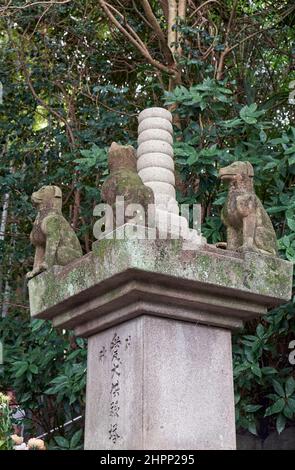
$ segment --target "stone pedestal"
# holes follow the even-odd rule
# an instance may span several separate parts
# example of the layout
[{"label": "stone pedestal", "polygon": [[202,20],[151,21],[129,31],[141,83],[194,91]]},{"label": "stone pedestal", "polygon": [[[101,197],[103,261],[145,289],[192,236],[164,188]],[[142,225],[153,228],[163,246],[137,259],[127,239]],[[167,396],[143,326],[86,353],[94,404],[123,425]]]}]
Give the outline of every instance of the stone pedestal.
[{"label": "stone pedestal", "polygon": [[228,330],[148,315],[143,315],[92,336],[89,340],[85,449],[235,449],[235,425],[231,346],[231,335]]},{"label": "stone pedestal", "polygon": [[231,352],[231,330],[241,328],[244,321],[264,314],[268,309],[290,299],[292,280],[292,264],[286,261],[254,253],[238,254],[204,245],[197,250],[186,250],[182,240],[118,240],[104,239],[94,243],[92,252],[64,268],[57,267],[29,281],[31,317],[51,319],[55,326],[74,329],[77,336],[89,337],[85,449],[235,449],[234,403]]}]

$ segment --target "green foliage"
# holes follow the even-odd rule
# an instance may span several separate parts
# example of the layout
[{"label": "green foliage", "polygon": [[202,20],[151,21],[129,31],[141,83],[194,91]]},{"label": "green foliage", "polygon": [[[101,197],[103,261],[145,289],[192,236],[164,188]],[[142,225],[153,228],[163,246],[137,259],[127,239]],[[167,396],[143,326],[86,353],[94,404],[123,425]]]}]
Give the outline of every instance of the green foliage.
[{"label": "green foliage", "polygon": [[[292,368],[288,362],[288,336],[294,332],[294,304],[288,304],[287,306],[274,310],[266,316],[263,323],[258,324],[255,333],[236,338],[234,349],[234,376],[238,399],[237,404],[237,424],[253,433],[262,432],[262,428],[265,423],[274,423],[279,434],[284,428],[287,420],[294,420],[294,386],[295,382],[292,376]],[[255,401],[255,405],[249,405]]]},{"label": "green foliage", "polygon": [[[265,110],[255,103],[243,106],[236,103],[235,84],[217,84],[206,79],[203,84],[188,89],[178,86],[174,92],[166,94],[166,104],[178,103],[177,111],[183,119],[182,139],[175,143],[176,162],[183,180],[191,182],[195,174],[198,178],[198,190],[191,191],[188,185],[186,202],[201,202],[204,209],[204,223],[201,230],[212,244],[225,239],[220,218],[220,209],[225,200],[226,188],[219,183],[217,176],[219,168],[237,160],[250,161],[255,169],[256,190],[272,218],[279,240],[280,255],[294,262],[295,232],[294,213],[295,203],[295,171],[294,160],[295,128],[288,126],[282,129],[273,126]],[[234,371],[236,394],[236,415],[238,428],[244,428],[254,434],[258,433],[263,436],[266,428],[275,427],[280,434],[287,423],[294,420],[294,386],[293,371],[288,361],[288,346],[290,335],[295,332],[295,324],[294,320],[295,306],[292,302],[267,314],[261,323],[254,322],[247,327],[249,334],[236,336],[234,344]],[[218,98],[207,90],[227,90],[226,86],[231,86],[231,93],[224,93],[227,97],[226,107],[220,108]],[[196,99],[196,88],[199,94]]]},{"label": "green foliage", "polygon": [[57,436],[53,439],[57,445],[52,444],[49,448],[49,450],[78,450],[83,448],[82,443],[81,445],[82,431],[81,429],[74,433],[70,439],[67,439],[61,436]]},{"label": "green foliage", "polygon": [[47,433],[45,440],[51,444],[53,437],[56,441],[58,436],[69,440],[71,449],[81,445],[82,433],[78,430],[83,423],[83,419],[64,427],[62,425],[84,415],[86,374],[86,357],[87,353],[85,340],[75,339],[72,335],[56,331],[49,322],[38,320],[28,321],[18,315],[10,316],[0,322],[0,333],[4,346],[4,370],[1,385],[3,389],[13,386],[17,394],[17,400],[21,407],[26,410],[25,428],[28,435],[35,435]]},{"label": "green foliage", "polygon": [[5,395],[0,392],[0,450],[11,450],[12,446],[12,442],[10,436],[12,433],[12,422],[11,413],[9,405],[9,398]]}]

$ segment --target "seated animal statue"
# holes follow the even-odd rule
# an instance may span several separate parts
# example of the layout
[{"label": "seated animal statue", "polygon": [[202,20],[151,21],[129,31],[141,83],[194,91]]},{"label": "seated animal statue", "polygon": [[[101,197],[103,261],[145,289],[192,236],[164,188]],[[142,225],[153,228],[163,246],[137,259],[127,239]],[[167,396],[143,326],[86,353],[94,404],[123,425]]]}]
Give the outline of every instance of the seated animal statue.
[{"label": "seated animal statue", "polygon": [[222,219],[227,229],[227,250],[247,252],[245,251],[256,251],[270,255],[277,256],[277,246],[276,235],[270,219],[261,202],[255,193],[253,183],[254,171],[250,162],[245,162],[237,161],[228,166],[221,168],[219,174],[222,180],[229,182],[229,190],[227,199],[224,207],[222,211]]},{"label": "seated animal statue", "polygon": [[33,270],[27,274],[27,278],[29,279],[50,268],[55,265],[64,266],[81,257],[82,251],[79,241],[74,231],[62,214],[62,193],[59,187],[55,186],[44,186],[38,191],[33,193],[31,198],[33,203],[37,206],[38,212],[30,236],[31,243],[35,246],[35,254]]},{"label": "seated animal statue", "polygon": [[[146,225],[152,225],[154,216],[152,211],[154,203],[154,195],[152,189],[144,185],[137,172],[137,163],[135,151],[132,146],[121,146],[113,142],[109,150],[108,157],[108,164],[110,172],[103,185],[101,193],[103,201],[112,207],[114,219],[114,226],[117,227],[126,223],[132,223],[135,219],[137,224]],[[119,221],[117,211],[118,207],[117,203],[117,197],[124,198],[124,213]],[[140,205],[143,211],[135,213],[131,210],[131,213],[127,214],[128,210],[126,210],[128,206],[132,208],[131,204]]]}]

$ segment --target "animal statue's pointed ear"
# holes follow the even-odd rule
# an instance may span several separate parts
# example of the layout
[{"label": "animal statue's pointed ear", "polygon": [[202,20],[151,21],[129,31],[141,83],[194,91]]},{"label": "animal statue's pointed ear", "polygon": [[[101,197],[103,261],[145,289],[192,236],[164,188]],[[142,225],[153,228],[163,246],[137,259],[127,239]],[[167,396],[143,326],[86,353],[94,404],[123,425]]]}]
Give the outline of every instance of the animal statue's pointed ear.
[{"label": "animal statue's pointed ear", "polygon": [[254,177],[254,170],[252,164],[250,162],[246,162],[247,166],[247,172],[248,176],[253,177]]},{"label": "animal statue's pointed ear", "polygon": [[62,192],[60,188],[56,186],[54,186],[54,197],[57,198],[62,198]]}]

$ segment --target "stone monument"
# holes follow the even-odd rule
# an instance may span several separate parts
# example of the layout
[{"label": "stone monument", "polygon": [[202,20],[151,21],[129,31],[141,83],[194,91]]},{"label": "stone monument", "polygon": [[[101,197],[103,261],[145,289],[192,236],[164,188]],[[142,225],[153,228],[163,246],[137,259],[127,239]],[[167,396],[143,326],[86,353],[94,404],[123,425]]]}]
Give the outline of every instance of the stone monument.
[{"label": "stone monument", "polygon": [[[85,449],[123,450],[128,449],[195,449],[235,449],[235,423],[231,342],[231,332],[242,327],[244,321],[263,315],[267,310],[290,299],[292,282],[292,264],[273,255],[250,249],[220,249],[202,242],[188,250],[186,237],[160,239],[118,239],[114,236],[94,242],[92,252],[66,266],[54,266],[29,281],[31,317],[51,320],[56,327],[73,329],[76,335],[88,338],[88,351]],[[166,205],[160,209],[179,217],[175,210],[174,177],[170,120],[158,115],[151,116],[149,111],[146,120],[154,119],[152,124],[140,121],[140,141],[137,164],[140,177],[154,192],[156,208],[159,203]],[[146,131],[165,131],[165,145],[146,146],[151,134]],[[170,172],[153,170],[157,166]],[[157,140],[153,132],[151,141]]]},{"label": "stone monument", "polygon": [[26,275],[28,279],[32,278],[40,273],[49,269],[56,265],[64,266],[70,263],[74,260],[82,256],[82,250],[78,239],[74,231],[70,226],[62,214],[62,193],[59,187],[55,186],[44,186],[38,191],[33,193],[31,198],[34,205],[36,205],[38,212],[30,236],[31,243],[35,246],[35,256],[33,270]]},{"label": "stone monument", "polygon": [[222,218],[227,228],[227,249],[247,252],[248,251],[256,251],[265,254],[278,256],[276,235],[269,217],[254,191],[253,181],[254,171],[250,162],[243,162],[237,161],[230,165],[220,169],[220,175],[221,179],[229,182],[229,194],[225,206],[222,211]]},{"label": "stone monument", "polygon": [[[103,200],[106,203],[112,208],[113,223],[107,225],[117,228],[122,225],[135,221],[138,225],[147,226],[145,225],[154,226],[154,215],[151,210],[154,205],[154,195],[152,189],[144,185],[137,172],[136,164],[137,164],[135,149],[131,146],[123,146],[113,142],[109,150],[108,159],[108,164],[110,173],[103,184],[101,192]],[[123,213],[118,215],[117,211],[122,209]],[[128,215],[128,206],[131,210]]]},{"label": "stone monument", "polygon": [[205,241],[196,230],[190,230],[187,219],[179,214],[179,208],[176,198],[173,152],[173,139],[172,116],[168,110],[157,107],[144,109],[138,116],[138,132],[137,167],[138,173],[144,184],[153,190],[155,201],[155,222],[158,229],[160,238],[179,238],[180,236],[184,239],[193,243],[194,248]]}]

